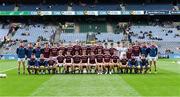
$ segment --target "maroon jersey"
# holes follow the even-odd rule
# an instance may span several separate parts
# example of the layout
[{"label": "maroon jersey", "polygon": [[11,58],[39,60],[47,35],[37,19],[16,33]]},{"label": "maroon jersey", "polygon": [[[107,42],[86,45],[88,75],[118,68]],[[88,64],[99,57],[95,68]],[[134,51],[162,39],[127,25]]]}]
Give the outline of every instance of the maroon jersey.
[{"label": "maroon jersey", "polygon": [[129,59],[131,59],[133,49],[132,48],[128,48],[128,51],[126,53],[126,57]]},{"label": "maroon jersey", "polygon": [[63,52],[63,54],[64,56],[66,52],[65,49],[66,51],[65,47],[61,46],[58,48],[60,49],[58,50]]},{"label": "maroon jersey", "polygon": [[111,55],[106,55],[108,54],[104,55],[104,62],[110,62],[111,60]]},{"label": "maroon jersey", "polygon": [[98,63],[102,63],[103,61],[104,56],[102,54],[98,54],[97,56],[96,54],[96,58]]},{"label": "maroon jersey", "polygon": [[74,44],[73,49],[74,54],[75,52],[79,52],[79,55],[81,53],[82,49],[80,45],[75,45]]},{"label": "maroon jersey", "polygon": [[116,50],[115,48],[111,48],[109,49],[110,55],[115,55],[113,54],[117,51]]},{"label": "maroon jersey", "polygon": [[96,51],[95,51],[97,55],[99,50],[100,51],[103,53],[103,48],[104,50],[103,46],[96,46]]},{"label": "maroon jersey", "polygon": [[121,65],[126,65],[128,61],[128,59],[122,59],[119,61],[123,64]]},{"label": "maroon jersey", "polygon": [[104,55],[106,53],[104,52],[109,52],[109,49],[108,48],[104,48],[103,51]]},{"label": "maroon jersey", "polygon": [[86,55],[82,55],[81,57],[82,63],[88,63],[88,56]]},{"label": "maroon jersey", "polygon": [[94,54],[97,54],[96,47],[97,46],[91,46],[91,52],[94,52]]},{"label": "maroon jersey", "polygon": [[133,46],[132,53],[133,54],[135,55],[133,56],[139,56],[140,52],[140,46]]},{"label": "maroon jersey", "polygon": [[66,57],[65,55],[66,63],[71,63],[71,60],[72,56],[71,55],[67,55]]},{"label": "maroon jersey", "polygon": [[43,50],[43,54],[45,58],[49,58],[51,50],[50,48],[44,48]]},{"label": "maroon jersey", "polygon": [[49,66],[53,66],[56,62],[53,60],[49,60],[48,63]]},{"label": "maroon jersey", "polygon": [[89,63],[91,64],[95,64],[96,62],[95,63],[96,56],[95,55],[91,55],[90,57],[89,55]]},{"label": "maroon jersey", "polygon": [[72,56],[74,54],[73,49],[73,47],[72,46],[68,46],[66,49],[66,52],[70,52]]},{"label": "maroon jersey", "polygon": [[77,55],[73,56],[73,62],[76,63],[80,63],[81,61],[81,57],[82,56]]},{"label": "maroon jersey", "polygon": [[88,47],[84,46],[80,48],[82,49],[81,50],[80,55],[82,55],[83,51],[85,51],[87,55],[87,48]]},{"label": "maroon jersey", "polygon": [[58,54],[59,49],[57,48],[51,48],[51,56],[55,57],[59,55]]},{"label": "maroon jersey", "polygon": [[119,56],[112,56],[112,59],[114,63],[117,63],[119,59]]},{"label": "maroon jersey", "polygon": [[62,54],[61,56],[58,56],[57,59],[58,63],[63,63],[65,58]]},{"label": "maroon jersey", "polygon": [[86,49],[86,54],[89,55],[91,54],[91,46],[87,46]]}]

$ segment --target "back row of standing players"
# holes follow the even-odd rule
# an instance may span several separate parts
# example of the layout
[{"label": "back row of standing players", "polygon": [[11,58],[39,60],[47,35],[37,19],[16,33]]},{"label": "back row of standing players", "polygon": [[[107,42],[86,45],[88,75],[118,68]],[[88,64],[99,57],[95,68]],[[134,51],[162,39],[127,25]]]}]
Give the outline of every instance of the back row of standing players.
[{"label": "back row of standing players", "polygon": [[[154,63],[155,71],[156,73],[156,64],[158,49],[157,45],[153,42],[149,44],[145,42],[142,43],[136,42],[127,46],[122,42],[123,43],[118,42],[116,47],[115,48],[113,43],[110,44],[110,48],[106,42],[103,47],[102,43],[94,44],[86,46],[85,45],[81,45],[78,43],[74,45],[70,43],[66,46],[62,43],[59,45],[55,43],[51,45],[49,43],[45,43],[44,47],[41,47],[40,42],[36,43],[35,48],[32,43],[29,43],[27,47],[25,47],[23,42],[22,41],[16,51],[16,52],[18,56],[18,74],[20,74],[20,66],[22,63],[23,67],[23,74],[25,74],[25,62],[26,58],[28,60],[27,67],[29,73],[31,73],[30,69],[33,72],[41,71],[44,73],[48,70],[50,74],[50,70],[55,73],[60,73],[61,71],[61,67],[65,67],[63,73],[71,72],[74,73],[76,69],[76,67],[78,68],[79,72],[83,73],[84,69],[86,69],[86,72],[91,72],[93,68],[94,69],[96,73],[101,74],[105,73],[105,74],[109,73],[110,74],[114,72],[115,74],[115,71],[121,73],[131,73],[134,69],[134,73],[146,73],[148,69],[149,69],[151,73],[151,67]],[[116,66],[118,68],[115,70]],[[58,67],[60,67],[59,69],[58,71]],[[42,71],[41,69],[42,66]]]}]

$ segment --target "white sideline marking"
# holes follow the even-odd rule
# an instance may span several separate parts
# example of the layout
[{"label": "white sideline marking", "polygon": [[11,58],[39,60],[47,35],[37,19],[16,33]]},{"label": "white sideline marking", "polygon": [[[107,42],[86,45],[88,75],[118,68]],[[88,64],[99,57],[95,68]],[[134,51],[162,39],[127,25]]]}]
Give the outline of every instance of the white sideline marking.
[{"label": "white sideline marking", "polygon": [[12,67],[14,68],[5,69],[7,70],[0,71],[0,73],[5,72],[16,68],[18,67]]}]

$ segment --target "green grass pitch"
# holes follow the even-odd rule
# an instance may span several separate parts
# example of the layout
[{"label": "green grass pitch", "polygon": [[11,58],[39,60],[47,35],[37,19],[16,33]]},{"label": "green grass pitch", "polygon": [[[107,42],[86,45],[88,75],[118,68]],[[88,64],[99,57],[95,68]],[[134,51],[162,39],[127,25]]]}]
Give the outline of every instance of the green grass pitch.
[{"label": "green grass pitch", "polygon": [[142,97],[151,96],[176,96],[180,97],[180,65],[176,62],[178,59],[174,60],[168,59],[162,59],[158,61],[158,73],[156,74],[122,74],[124,75],[119,74],[107,75],[86,74],[82,74],[54,75],[17,75],[16,63],[18,62],[14,61],[6,60],[1,60],[0,63],[0,73],[5,73],[7,74],[7,78],[1,78],[0,81],[0,96],[10,96],[8,97],[15,96],[51,96],[62,96],[60,97],[69,96],[97,96],[134,96]]}]

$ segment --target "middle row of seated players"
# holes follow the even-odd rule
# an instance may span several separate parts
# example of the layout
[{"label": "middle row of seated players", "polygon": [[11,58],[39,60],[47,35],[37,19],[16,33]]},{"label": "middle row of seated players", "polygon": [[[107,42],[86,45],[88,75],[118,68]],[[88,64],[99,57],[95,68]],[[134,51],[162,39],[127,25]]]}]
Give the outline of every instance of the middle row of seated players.
[{"label": "middle row of seated players", "polygon": [[32,53],[34,53],[37,59],[38,59],[40,58],[40,54],[44,54],[44,57],[47,58],[52,57],[56,57],[58,56],[58,52],[61,51],[62,51],[63,55],[66,55],[68,51],[69,53],[70,51],[70,55],[75,55],[75,52],[78,52],[81,56],[82,54],[83,53],[81,52],[86,51],[86,54],[89,55],[92,53],[90,52],[94,52],[94,54],[97,54],[99,49],[100,51],[101,49],[101,52],[107,51],[108,50],[112,56],[117,50],[113,47],[113,43],[111,46],[111,48],[107,49],[109,48],[105,48],[102,46],[103,45],[99,43],[98,45],[85,46],[81,46],[77,43],[76,45],[69,44],[69,45],[65,47],[62,43],[60,47],[55,43],[51,46],[47,43],[46,43],[44,48],[43,49],[40,45],[40,43],[36,43],[35,47],[33,47],[32,43],[29,43],[27,48],[26,49],[26,54],[27,58],[30,58]]},{"label": "middle row of seated players", "polygon": [[[85,73],[83,72],[91,73],[93,72],[99,74],[107,74],[107,73],[111,74],[116,72],[119,73],[146,73],[149,68],[149,67],[148,61],[143,53],[141,56],[140,61],[135,58],[133,54],[131,57],[131,59],[127,59],[126,55],[125,53],[121,59],[114,53],[112,56],[109,51],[105,51],[103,54],[100,49],[99,51],[98,49],[98,54],[95,55],[94,52],[91,52],[88,56],[84,50],[81,56],[77,50],[75,53],[76,54],[72,56],[70,52],[66,52],[68,53],[65,55],[63,55],[63,51],[61,49],[57,57],[51,57],[48,59],[45,58],[43,54],[40,55],[40,59],[36,59],[34,54],[32,54],[30,59],[28,62],[28,67],[27,69],[30,75],[32,73],[38,74],[39,72],[43,74],[45,74],[47,70],[49,74],[50,73],[74,73],[77,71],[80,73]],[[63,71],[61,70],[62,68],[63,66]]]}]

